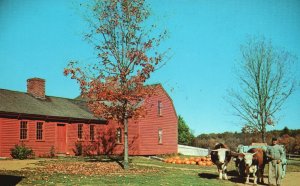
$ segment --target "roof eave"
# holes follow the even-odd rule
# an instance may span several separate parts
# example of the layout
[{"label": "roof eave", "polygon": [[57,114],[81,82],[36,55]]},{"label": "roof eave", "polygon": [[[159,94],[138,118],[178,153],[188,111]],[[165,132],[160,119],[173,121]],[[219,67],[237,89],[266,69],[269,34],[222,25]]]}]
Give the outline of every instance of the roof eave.
[{"label": "roof eave", "polygon": [[101,119],[76,118],[72,117],[51,116],[45,115],[30,114],[24,113],[20,113],[10,112],[0,111],[0,117],[10,118],[15,119],[27,119],[36,120],[53,121],[71,123],[85,123],[92,124],[90,123],[97,124],[107,124],[107,120]]}]

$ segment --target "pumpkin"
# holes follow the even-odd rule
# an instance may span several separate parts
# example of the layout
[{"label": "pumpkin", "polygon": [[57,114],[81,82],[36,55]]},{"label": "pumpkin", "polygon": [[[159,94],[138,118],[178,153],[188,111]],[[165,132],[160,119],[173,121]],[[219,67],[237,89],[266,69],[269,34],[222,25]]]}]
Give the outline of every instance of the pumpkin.
[{"label": "pumpkin", "polygon": [[195,161],[196,162],[198,162],[202,160],[200,158],[196,158]]},{"label": "pumpkin", "polygon": [[190,161],[188,159],[186,162],[185,160],[185,164],[190,164]]},{"label": "pumpkin", "polygon": [[195,161],[191,161],[190,164],[195,165],[196,165],[196,162]]},{"label": "pumpkin", "polygon": [[208,165],[206,166],[211,166],[213,163],[210,161],[206,163]]},{"label": "pumpkin", "polygon": [[188,160],[193,161],[196,159],[194,157],[189,157],[191,158]]},{"label": "pumpkin", "polygon": [[181,164],[182,162],[179,158],[177,161],[176,159],[176,164]]}]

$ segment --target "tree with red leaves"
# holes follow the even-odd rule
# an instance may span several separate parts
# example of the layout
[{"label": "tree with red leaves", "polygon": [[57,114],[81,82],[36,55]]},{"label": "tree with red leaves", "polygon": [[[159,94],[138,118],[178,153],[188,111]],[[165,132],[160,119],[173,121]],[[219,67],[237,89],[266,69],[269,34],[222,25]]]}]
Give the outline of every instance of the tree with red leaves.
[{"label": "tree with red leaves", "polygon": [[88,6],[91,14],[87,18],[91,26],[91,32],[85,35],[85,39],[94,46],[97,53],[97,62],[80,68],[77,61],[71,61],[65,69],[64,74],[69,75],[79,83],[82,95],[87,99],[90,110],[98,117],[103,117],[107,119],[112,119],[124,126],[124,169],[129,169],[128,158],[128,119],[134,119],[144,115],[146,113],[142,103],[148,97],[154,94],[153,89],[149,86],[145,88],[144,83],[150,76],[150,74],[162,66],[165,61],[167,51],[159,52],[159,47],[160,43],[166,36],[166,31],[156,37],[150,35],[155,27],[154,25],[149,25],[148,19],[150,15],[149,7],[144,0],[97,0]]}]

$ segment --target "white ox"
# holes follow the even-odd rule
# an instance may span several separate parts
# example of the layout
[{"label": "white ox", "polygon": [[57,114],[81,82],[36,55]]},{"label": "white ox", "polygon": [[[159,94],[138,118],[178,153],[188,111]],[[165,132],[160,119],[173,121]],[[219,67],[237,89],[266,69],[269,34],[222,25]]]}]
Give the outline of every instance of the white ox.
[{"label": "white ox", "polygon": [[250,173],[252,173],[254,178],[254,184],[257,184],[257,178],[256,173],[258,170],[258,164],[255,162],[253,162],[253,158],[254,154],[256,154],[256,152],[254,153],[242,153],[242,157],[244,161],[245,167],[246,178],[246,182],[244,183],[248,184],[249,182]]},{"label": "white ox", "polygon": [[245,165],[240,167],[244,167],[245,170],[240,170],[240,171],[245,173],[246,175],[246,183],[250,183],[249,182],[250,173],[252,173],[254,178],[254,182],[255,186],[257,183],[257,179],[258,177],[258,182],[263,183],[264,183],[263,177],[265,164],[266,164],[266,159],[265,152],[260,148],[252,148],[254,149],[250,149],[247,153],[241,153],[238,158],[242,161],[239,162],[244,164]]},{"label": "white ox", "polygon": [[231,159],[230,150],[226,148],[223,148],[225,147],[222,143],[223,147],[221,148],[213,150],[211,150],[211,158],[213,163],[217,166],[219,175],[219,179],[223,179],[223,175],[225,180],[227,180],[228,179],[227,174],[227,165]]}]

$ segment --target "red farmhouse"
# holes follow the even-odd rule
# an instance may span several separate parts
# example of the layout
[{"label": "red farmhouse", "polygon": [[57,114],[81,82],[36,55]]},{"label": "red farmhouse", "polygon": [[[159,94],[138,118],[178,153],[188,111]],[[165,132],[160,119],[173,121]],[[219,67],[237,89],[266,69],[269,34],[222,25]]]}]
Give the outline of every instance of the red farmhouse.
[{"label": "red farmhouse", "polygon": [[[56,154],[74,155],[75,143],[81,143],[85,149],[86,153],[111,154],[121,154],[123,151],[123,145],[122,126],[115,122],[95,117],[88,109],[85,102],[79,99],[69,99],[45,95],[45,80],[38,78],[27,79],[27,93],[8,90],[0,89],[0,157],[10,157],[10,150],[14,145],[23,143],[27,146],[32,148],[36,156],[46,156],[50,154],[50,148],[54,149]],[[175,153],[177,152],[177,116],[171,99],[161,85],[154,85],[157,93],[146,101],[148,109],[147,115],[143,118],[129,121],[129,155],[149,155]]]}]

